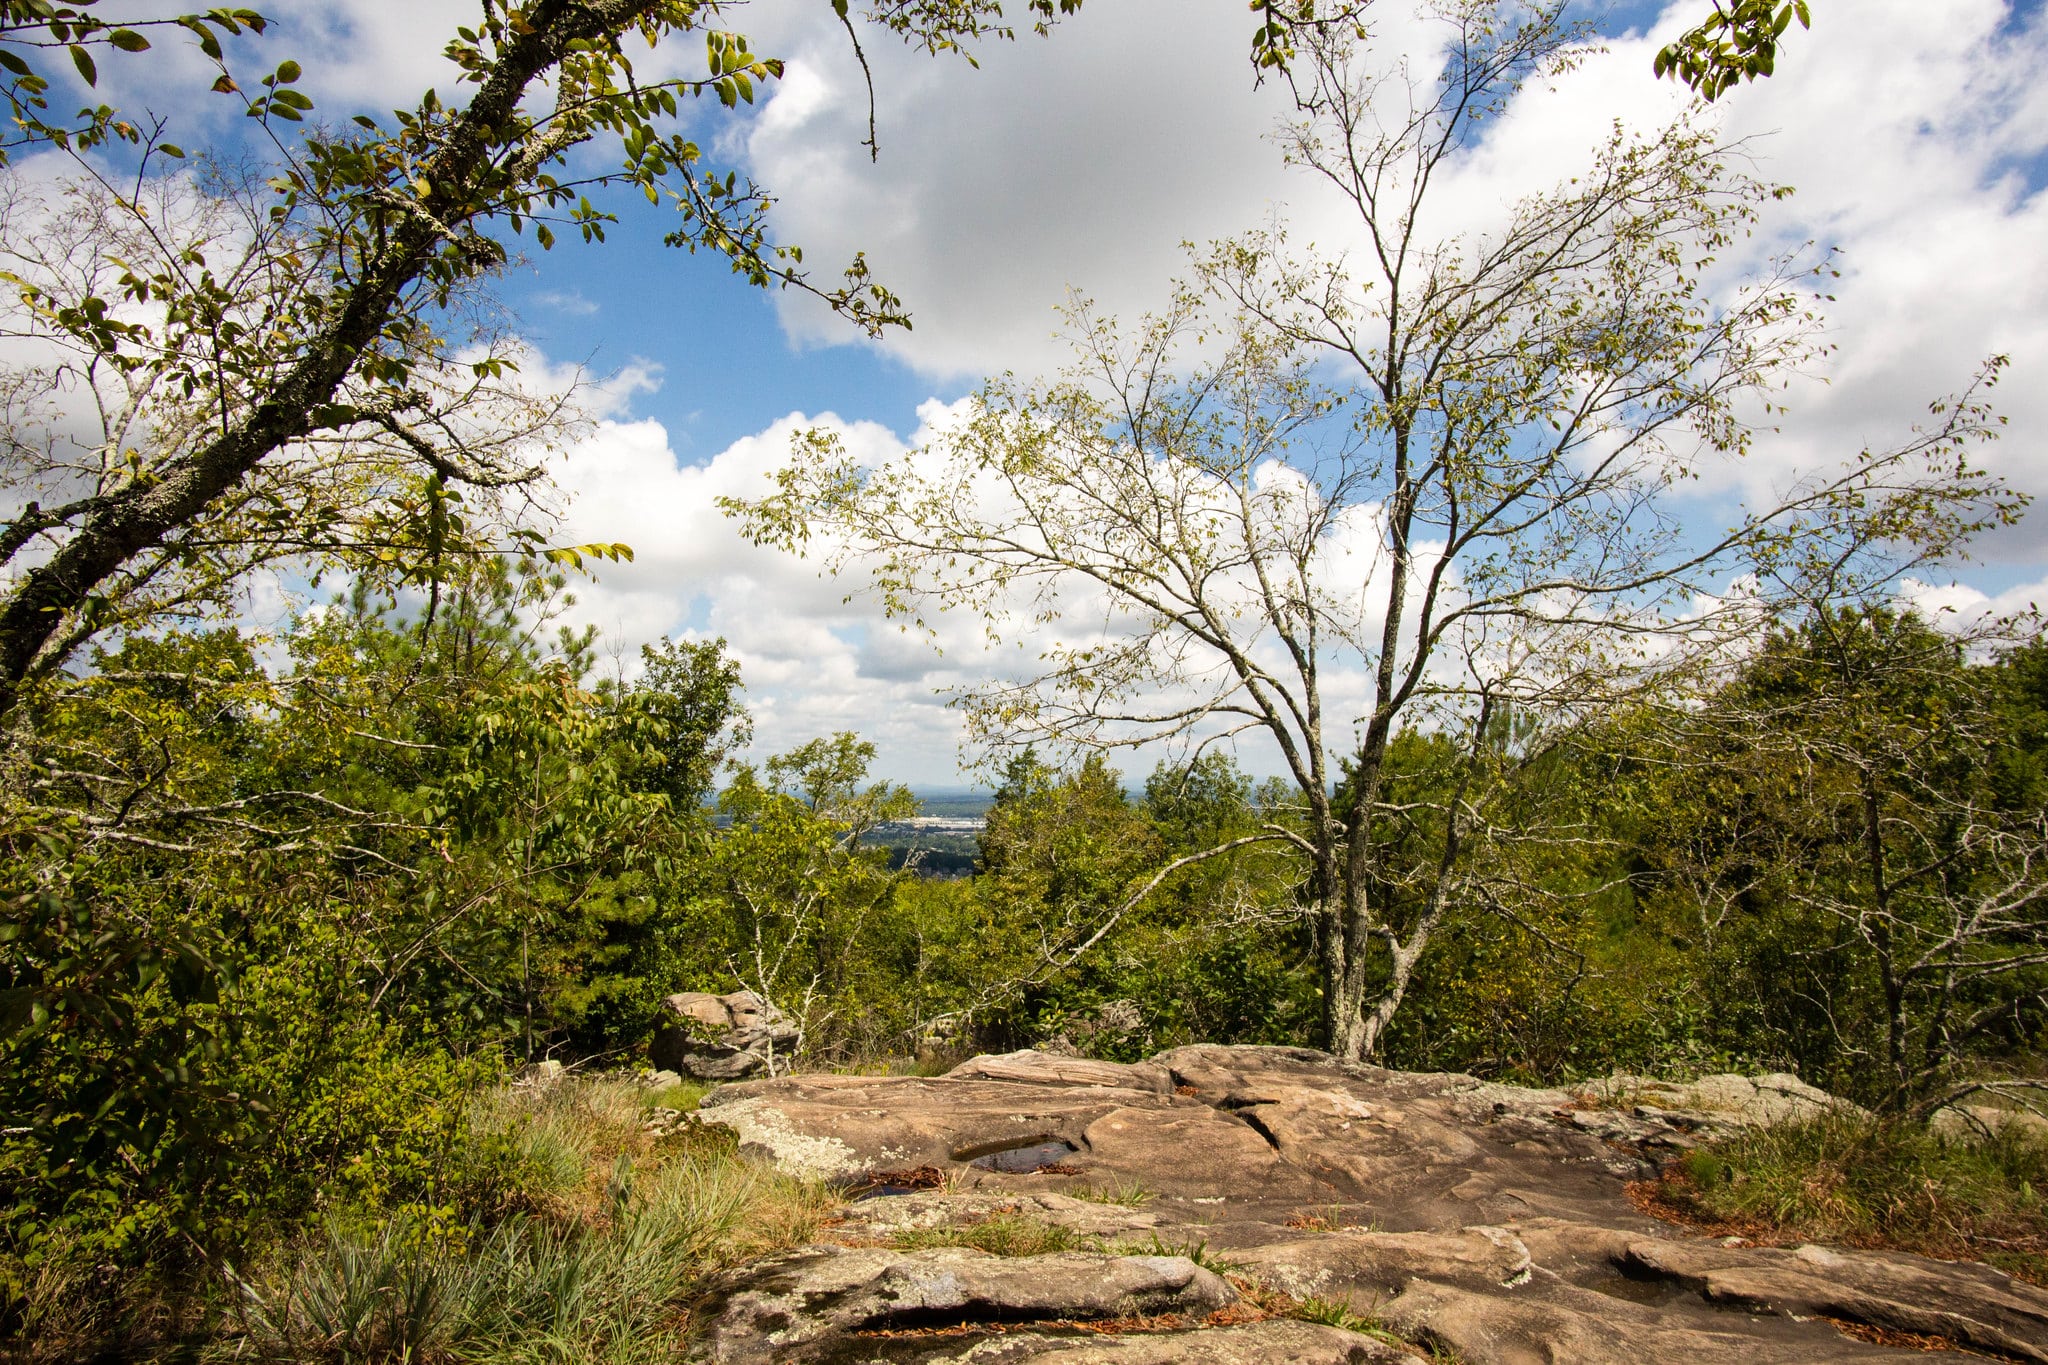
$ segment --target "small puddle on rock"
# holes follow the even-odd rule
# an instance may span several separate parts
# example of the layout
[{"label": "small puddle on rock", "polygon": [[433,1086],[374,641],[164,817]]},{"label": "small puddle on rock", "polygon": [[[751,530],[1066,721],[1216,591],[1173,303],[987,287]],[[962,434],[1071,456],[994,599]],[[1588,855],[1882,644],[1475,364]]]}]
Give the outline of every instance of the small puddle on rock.
[{"label": "small puddle on rock", "polygon": [[982,1154],[973,1158],[968,1164],[977,1169],[1012,1174],[1027,1174],[1057,1169],[1078,1150],[1067,1142],[1055,1139],[1039,1139],[1029,1143]]},{"label": "small puddle on rock", "polygon": [[1634,1278],[1618,1272],[1584,1283],[1583,1287],[1613,1298],[1645,1305],[1662,1305],[1688,1296],[1689,1292],[1674,1281],[1662,1278]]}]

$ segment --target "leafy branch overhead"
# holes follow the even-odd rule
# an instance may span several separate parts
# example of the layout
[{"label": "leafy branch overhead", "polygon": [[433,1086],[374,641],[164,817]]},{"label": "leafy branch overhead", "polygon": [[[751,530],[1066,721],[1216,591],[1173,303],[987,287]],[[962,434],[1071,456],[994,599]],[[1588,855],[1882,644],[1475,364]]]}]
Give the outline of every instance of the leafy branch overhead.
[{"label": "leafy branch overhead", "polygon": [[[109,440],[83,498],[71,483],[30,492],[28,512],[5,529],[6,564],[19,570],[0,593],[0,711],[9,708],[24,680],[49,674],[98,630],[136,622],[120,587],[138,563],[189,549],[201,524],[233,504],[260,468],[316,449],[385,444],[427,523],[404,532],[425,552],[424,579],[451,543],[434,522],[456,485],[503,491],[534,480],[540,467],[514,458],[507,431],[551,441],[569,414],[542,410],[509,425],[451,419],[445,397],[472,377],[515,394],[516,349],[498,337],[481,358],[458,357],[443,329],[487,298],[482,290],[527,231],[544,250],[565,230],[600,243],[615,214],[595,201],[605,191],[634,191],[676,214],[668,245],[722,255],[749,285],[806,290],[869,333],[908,323],[901,304],[857,254],[836,284],[815,281],[798,247],[771,239],[768,194],[682,131],[688,104],[710,98],[729,110],[749,104],[784,68],[718,24],[721,8],[675,0],[493,0],[445,49],[472,93],[466,105],[444,104],[433,91],[386,122],[361,114],[338,131],[309,127],[300,64],[286,60],[260,77],[238,78],[225,38],[265,28],[254,11],[220,10],[110,28],[83,3],[67,10],[16,0],[0,27],[22,139],[57,145],[77,155],[85,194],[124,241],[87,271],[10,270],[29,333],[60,342],[84,371],[119,382],[130,440]],[[267,185],[230,186],[194,211],[242,217],[235,233],[190,232],[190,218],[151,216],[163,177],[117,187],[82,152],[111,135],[139,143],[144,160],[183,151],[103,108],[72,128],[45,119],[49,80],[35,69],[36,52],[62,45],[91,79],[91,47],[146,51],[151,24],[190,33],[218,70],[212,89],[241,102],[275,152]],[[868,18],[901,39],[936,51],[1007,33],[995,0],[887,5]],[[685,40],[703,43],[702,74],[648,79],[635,68],[637,55]],[[573,148],[609,143],[615,162],[571,169]],[[1029,4],[1041,27],[1073,4]],[[317,561],[335,542],[316,534],[299,547]],[[595,549],[554,556],[571,564]]]},{"label": "leafy branch overhead", "polygon": [[[270,21],[252,9],[222,6],[202,12],[155,17],[127,17],[112,23],[93,11],[100,0],[79,0],[69,5],[54,5],[45,0],[0,0],[0,83],[12,115],[13,133],[0,138],[0,164],[21,147],[42,143],[77,149],[92,148],[111,136],[133,144],[142,138],[138,128],[107,105],[80,109],[77,123],[52,122],[49,115],[50,80],[35,64],[41,53],[63,52],[87,87],[97,87],[99,70],[93,52],[101,48],[131,54],[149,51],[154,44],[143,30],[184,29],[196,37],[204,54],[217,61],[223,53],[220,37],[264,32]],[[175,156],[183,152],[159,147]]]},{"label": "leafy branch overhead", "polygon": [[1808,0],[1715,0],[1713,13],[1657,53],[1652,67],[1659,78],[1670,76],[1693,89],[1709,103],[1743,80],[1755,80],[1774,75],[1778,45],[1795,18],[1802,29],[1811,27]]}]

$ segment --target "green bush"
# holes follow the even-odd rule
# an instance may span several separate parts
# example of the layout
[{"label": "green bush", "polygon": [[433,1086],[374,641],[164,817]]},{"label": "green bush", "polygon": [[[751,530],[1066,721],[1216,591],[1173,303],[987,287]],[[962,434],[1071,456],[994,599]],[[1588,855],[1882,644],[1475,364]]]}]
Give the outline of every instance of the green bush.
[{"label": "green bush", "polygon": [[1899,1248],[1945,1259],[1983,1259],[2038,1283],[2048,1283],[2048,1140],[2015,1123],[1972,1138],[1946,1137],[1905,1119],[1881,1119],[1845,1107],[1809,1120],[1756,1129],[1690,1153],[1679,1163],[1680,1194],[1697,1213],[1713,1218],[1764,1223],[1804,1239],[1861,1246]]}]

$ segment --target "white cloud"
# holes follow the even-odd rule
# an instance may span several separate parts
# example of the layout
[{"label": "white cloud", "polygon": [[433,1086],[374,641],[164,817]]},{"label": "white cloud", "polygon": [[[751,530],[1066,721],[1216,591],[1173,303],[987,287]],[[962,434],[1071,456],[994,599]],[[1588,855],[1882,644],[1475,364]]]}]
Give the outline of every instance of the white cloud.
[{"label": "white cloud", "polygon": [[[739,440],[702,465],[680,463],[660,422],[607,420],[563,458],[555,473],[574,498],[559,537],[566,542],[625,541],[636,552],[632,563],[602,565],[595,582],[579,585],[575,619],[594,624],[629,656],[638,644],[663,637],[725,637],[742,669],[761,754],[784,750],[813,736],[848,728],[883,747],[889,776],[935,783],[954,782],[958,723],[934,694],[973,664],[973,632],[949,627],[944,657],[922,638],[903,635],[867,598],[844,599],[859,584],[822,578],[816,563],[751,545],[715,505],[718,496],[758,496],[769,491],[768,473],[788,461],[793,437],[815,425],[835,429],[853,455],[875,461],[902,454],[908,443],[879,425],[792,413],[755,435]],[[930,403],[922,415],[942,419],[945,407]]]},{"label": "white cloud", "polygon": [[1986,623],[2020,617],[2039,617],[2048,606],[2048,577],[1990,593],[1955,579],[1940,584],[1907,579],[1898,592],[1899,600],[1913,607],[1936,624],[1965,632]]},{"label": "white cloud", "polygon": [[533,295],[534,302],[544,308],[574,316],[582,317],[593,316],[600,311],[600,305],[579,292],[573,291],[546,290]]},{"label": "white cloud", "polygon": [[[1251,27],[1241,7],[1170,0],[1122,0],[1084,9],[1044,41],[1027,36],[980,51],[980,70],[872,40],[867,52],[876,74],[879,162],[865,150],[867,102],[860,72],[839,29],[823,22],[782,38],[791,69],[749,134],[748,151],[761,180],[778,191],[778,230],[822,265],[865,250],[879,277],[903,295],[917,319],[916,331],[890,337],[887,347],[934,376],[970,377],[1011,368],[1037,371],[1061,360],[1054,309],[1070,285],[1096,296],[1111,311],[1135,312],[1160,301],[1183,239],[1201,239],[1253,225],[1288,193],[1289,176],[1263,138],[1285,105],[1278,88],[1254,90],[1246,57]],[[843,340],[845,328],[792,296],[783,296],[784,321],[794,336],[813,342]]]},{"label": "white cloud", "polygon": [[[1326,248],[1343,244],[1345,226],[1302,176],[1284,168],[1266,135],[1286,110],[1284,86],[1254,88],[1246,59],[1251,23],[1241,4],[1102,0],[1063,24],[1052,39],[985,46],[979,71],[867,36],[878,96],[879,163],[867,160],[865,88],[844,36],[824,6],[761,8],[734,21],[791,66],[759,113],[725,132],[778,199],[775,227],[826,275],[858,249],[915,310],[918,328],[882,343],[935,381],[1061,364],[1054,309],[1071,285],[1126,317],[1158,303],[1183,262],[1179,243],[1233,233],[1282,212]],[[1813,31],[1792,33],[1777,76],[1723,98],[1727,133],[1752,138],[1759,174],[1797,187],[1750,248],[1757,255],[1809,239],[1841,251],[1827,363],[1788,397],[1794,411],[1752,461],[1757,484],[1896,439],[1994,350],[2014,362],[1997,400],[2012,422],[1990,461],[2023,488],[2048,489],[2048,198],[2022,171],[2048,153],[2048,20],[2037,6],[2017,21],[2002,0],[1843,0],[1815,7]],[[796,413],[698,465],[682,465],[659,423],[630,420],[632,398],[659,383],[661,356],[633,363],[589,395],[606,420],[564,460],[561,477],[576,494],[565,537],[632,543],[637,562],[606,567],[579,610],[626,645],[677,631],[727,635],[742,660],[767,750],[842,727],[880,742],[889,771],[939,781],[950,775],[956,724],[932,693],[980,660],[965,629],[949,622],[942,659],[801,562],[745,544],[711,499],[755,490],[808,419]],[[1650,76],[1650,54],[1702,5],[1676,0],[1649,33],[1615,41],[1549,88],[1530,89],[1444,187],[1456,214],[1478,222],[1511,197],[1570,175],[1617,119],[1648,127],[1684,106],[1682,92]],[[429,83],[453,92],[440,44],[476,11],[472,0],[434,0],[401,8],[350,1],[295,10],[261,51],[301,58],[322,113],[411,104]],[[193,53],[167,63],[107,64],[152,73],[147,94],[185,119],[219,128],[241,123],[234,101],[204,94]],[[1994,594],[1961,584],[1915,589],[1930,606],[1995,610],[2048,596],[2048,581]],[[848,328],[778,294],[789,334],[808,345],[845,341]],[[1418,49],[1408,5],[1379,0],[1381,50]],[[1992,555],[2039,563],[2047,515],[1993,543]],[[623,316],[626,299],[559,293],[542,305]],[[880,426],[853,425],[846,440],[878,456],[908,443]],[[564,382],[567,372],[531,356],[527,372],[537,386]],[[681,46],[663,62],[695,61]]]},{"label": "white cloud", "polygon": [[[981,71],[875,45],[881,162],[867,161],[865,93],[842,34],[824,22],[774,34],[793,65],[749,135],[748,151],[762,180],[779,191],[779,229],[821,263],[861,250],[914,309],[918,329],[882,343],[934,378],[1049,369],[1065,360],[1053,309],[1072,285],[1126,316],[1160,302],[1166,281],[1184,266],[1179,243],[1234,232],[1281,212],[1324,248],[1339,248],[1351,233],[1307,178],[1284,168],[1266,136],[1285,109],[1281,88],[1252,89],[1243,10],[1165,0],[1086,8],[1048,41],[1024,40],[984,52]],[[1749,139],[1759,175],[1798,189],[1791,201],[1769,207],[1761,235],[1723,263],[1731,275],[1804,240],[1839,249],[1843,274],[1827,311],[1832,355],[1792,392],[1782,435],[1763,441],[1744,481],[1755,487],[1787,483],[1791,473],[1901,440],[1932,400],[1964,385],[1987,354],[2010,354],[2014,367],[1998,398],[2012,425],[1989,461],[2020,485],[2048,489],[2048,198],[2019,171],[2048,152],[2048,21],[2038,7],[2018,21],[2001,0],[1866,0],[1816,8],[1813,31],[1792,34],[1777,78],[1741,87],[1721,101],[1728,137]],[[1682,89],[1650,75],[1651,54],[1698,11],[1696,0],[1675,0],[1650,32],[1616,40],[1550,85],[1531,86],[1442,188],[1452,219],[1481,223],[1509,199],[1572,175],[1615,123],[1654,128],[1687,105]],[[1411,7],[1385,0],[1373,10],[1379,52],[1420,51]],[[800,341],[845,341],[848,330],[784,295],[785,327]],[[2048,524],[2003,536],[1993,553],[2032,558]]]}]

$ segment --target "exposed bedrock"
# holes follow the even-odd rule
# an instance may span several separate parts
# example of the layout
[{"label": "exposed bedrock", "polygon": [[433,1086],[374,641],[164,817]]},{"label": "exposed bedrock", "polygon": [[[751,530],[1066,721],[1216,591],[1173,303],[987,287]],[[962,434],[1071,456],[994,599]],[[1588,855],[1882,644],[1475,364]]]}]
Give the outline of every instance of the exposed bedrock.
[{"label": "exposed bedrock", "polygon": [[[1390,1361],[1416,1358],[1399,1337],[1476,1364],[1874,1361],[1910,1358],[1909,1335],[1995,1358],[2048,1362],[2048,1294],[1987,1267],[1878,1252],[1723,1244],[1638,1213],[1626,1190],[1702,1135],[1809,1113],[1834,1101],[1789,1077],[1712,1077],[1680,1087],[1626,1077],[1569,1092],[1354,1066],[1306,1049],[1194,1046],[1129,1066],[1029,1052],[973,1059],[942,1078],[792,1077],[726,1086],[708,1100],[704,1119],[734,1128],[746,1149],[795,1171],[862,1189],[893,1188],[888,1175],[930,1168],[947,1188],[852,1202],[826,1242],[735,1273],[700,1311],[702,1359],[853,1362]],[[1060,1227],[1081,1250],[1008,1259],[961,1247],[898,1249],[904,1238],[1001,1217]],[[1303,1302],[1336,1327],[1285,1315]]]}]

